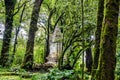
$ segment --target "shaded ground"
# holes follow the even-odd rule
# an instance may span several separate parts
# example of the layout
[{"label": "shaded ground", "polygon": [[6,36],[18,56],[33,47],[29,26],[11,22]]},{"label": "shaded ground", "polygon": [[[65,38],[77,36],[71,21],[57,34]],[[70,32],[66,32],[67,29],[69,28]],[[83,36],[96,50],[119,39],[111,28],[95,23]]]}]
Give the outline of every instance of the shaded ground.
[{"label": "shaded ground", "polygon": [[19,76],[0,76],[0,80],[31,80],[31,78],[22,78]]},{"label": "shaded ground", "polygon": [[0,80],[43,80],[39,78],[42,78],[43,75],[44,77],[47,73],[48,72],[42,71],[29,72],[22,70],[18,70],[12,69],[14,70],[5,68],[0,68]]},{"label": "shaded ground", "polygon": [[[32,75],[29,75],[29,74],[20,74],[20,75],[13,75],[13,74],[12,75],[11,74],[8,74],[8,72],[4,72],[4,74],[3,73],[2,74],[0,73],[0,80],[41,80],[42,76],[46,75],[45,73],[32,73]],[[6,74],[7,73],[7,74]]]}]

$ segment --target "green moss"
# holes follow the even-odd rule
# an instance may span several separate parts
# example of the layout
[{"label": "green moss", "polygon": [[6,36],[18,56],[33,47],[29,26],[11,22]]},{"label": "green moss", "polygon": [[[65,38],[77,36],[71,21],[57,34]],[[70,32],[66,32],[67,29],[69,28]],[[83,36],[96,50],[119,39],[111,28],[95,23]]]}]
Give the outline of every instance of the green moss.
[{"label": "green moss", "polygon": [[118,17],[119,5],[114,2],[117,0],[111,0],[113,1],[107,0],[106,1],[105,10],[103,23],[102,28],[101,36],[100,49],[100,57],[98,70],[96,76],[96,80],[114,80],[115,77],[114,74],[116,63],[116,41],[117,37],[118,23]]},{"label": "green moss", "polygon": [[97,29],[95,33],[95,38],[96,36],[95,43],[94,56],[92,68],[92,80],[94,77],[96,72],[97,66],[98,68],[98,63],[100,51],[100,40],[102,25],[103,18],[104,4],[104,0],[99,0],[98,7],[97,20]]}]

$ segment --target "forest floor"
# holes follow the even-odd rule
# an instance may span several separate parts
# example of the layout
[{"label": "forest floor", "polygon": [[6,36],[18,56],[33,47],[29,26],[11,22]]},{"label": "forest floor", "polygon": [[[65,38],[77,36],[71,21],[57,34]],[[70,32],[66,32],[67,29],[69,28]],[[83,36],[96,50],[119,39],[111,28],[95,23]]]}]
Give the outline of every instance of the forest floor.
[{"label": "forest floor", "polygon": [[1,71],[0,73],[0,80],[41,80],[40,77],[40,76],[44,76],[46,74],[44,73],[39,73],[41,72],[37,73],[32,73],[32,75],[27,74],[27,75],[22,74],[18,75],[15,75],[11,74],[13,75],[9,74],[5,74],[9,72],[4,72],[4,74],[1,74]]},{"label": "forest floor", "polygon": [[0,80],[42,80],[38,78],[42,78],[40,77],[44,76],[49,72],[41,71],[34,71],[36,72],[32,71],[34,72],[30,71],[32,72],[22,70],[20,71],[14,71],[13,69],[13,71],[10,69],[4,68],[0,68]]},{"label": "forest floor", "polygon": [[13,66],[9,68],[4,68],[0,67],[0,80],[43,80],[44,79],[45,80],[47,75],[48,75],[49,71],[49,70],[53,68],[53,65],[50,63],[46,63],[44,64],[40,65],[42,64],[34,64],[33,70],[31,71],[27,71],[23,69],[20,68],[20,66]]},{"label": "forest floor", "polygon": [[18,76],[0,76],[0,80],[32,80],[29,78],[21,78]]}]

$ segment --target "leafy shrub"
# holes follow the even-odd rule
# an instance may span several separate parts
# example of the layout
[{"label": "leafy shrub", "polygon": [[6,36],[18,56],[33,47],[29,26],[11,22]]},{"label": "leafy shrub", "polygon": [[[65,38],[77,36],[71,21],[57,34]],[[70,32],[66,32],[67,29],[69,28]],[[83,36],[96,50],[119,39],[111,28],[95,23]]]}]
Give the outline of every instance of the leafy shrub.
[{"label": "leafy shrub", "polygon": [[54,69],[51,69],[49,73],[44,76],[40,77],[41,80],[65,80],[63,79],[68,80],[78,80],[77,77],[78,79],[78,75],[73,71],[75,70],[65,70],[61,71],[56,68],[52,68]]}]

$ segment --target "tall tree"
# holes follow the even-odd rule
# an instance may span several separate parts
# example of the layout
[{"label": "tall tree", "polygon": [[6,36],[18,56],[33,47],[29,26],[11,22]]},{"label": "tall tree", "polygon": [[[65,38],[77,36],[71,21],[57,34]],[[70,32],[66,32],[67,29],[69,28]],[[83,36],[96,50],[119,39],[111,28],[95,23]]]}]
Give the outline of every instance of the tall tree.
[{"label": "tall tree", "polygon": [[37,26],[38,19],[39,15],[40,7],[43,1],[44,0],[35,0],[35,2],[33,8],[31,19],[29,32],[28,39],[27,43],[25,56],[24,59],[22,66],[22,68],[27,69],[32,69],[33,61],[34,48],[34,44],[35,34],[38,29]]},{"label": "tall tree", "polygon": [[9,49],[11,38],[12,29],[13,25],[13,21],[14,9],[16,1],[17,0],[4,0],[5,4],[5,29],[3,37],[3,41],[2,46],[1,55],[0,62],[3,67],[8,66],[9,65],[8,61],[9,55]]},{"label": "tall tree", "polygon": [[104,12],[103,14],[104,8],[104,0],[99,0],[98,6],[97,19],[97,25],[95,35],[95,46],[94,50],[95,48],[94,53],[93,61],[92,70],[93,68],[92,72],[92,76],[94,76],[96,72],[97,66],[98,68],[98,63],[100,52],[100,39],[102,26],[103,16]]},{"label": "tall tree", "polygon": [[105,0],[104,17],[102,28],[101,36],[100,45],[100,56],[97,74],[96,75],[96,80],[114,80],[115,77],[114,74],[115,69],[116,65],[116,43],[118,28],[118,21],[119,5],[119,0]]}]

